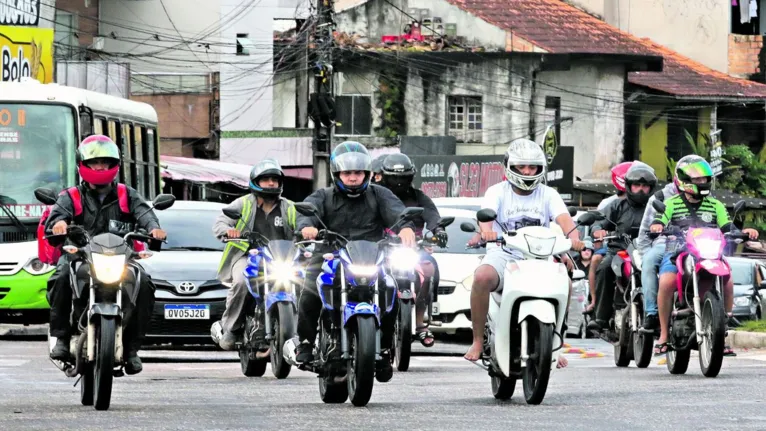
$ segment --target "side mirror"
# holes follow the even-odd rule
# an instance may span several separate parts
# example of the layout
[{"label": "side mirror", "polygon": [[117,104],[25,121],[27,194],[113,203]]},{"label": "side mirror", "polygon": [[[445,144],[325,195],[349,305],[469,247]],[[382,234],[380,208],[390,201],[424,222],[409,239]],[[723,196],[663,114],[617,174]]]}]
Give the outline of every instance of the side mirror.
[{"label": "side mirror", "polygon": [[758,290],[761,290],[766,289],[766,281],[763,281],[760,285],[759,287],[758,285]]},{"label": "side mirror", "polygon": [[731,218],[735,218],[741,211],[745,209],[747,205],[745,200],[740,200],[735,204],[734,209],[733,217]]},{"label": "side mirror", "polygon": [[157,196],[153,201],[153,205],[154,209],[159,210],[164,210],[172,207],[176,199],[173,195],[169,194],[161,194]]},{"label": "side mirror", "polygon": [[421,207],[407,207],[399,216],[401,220],[411,221],[421,215],[425,210]]},{"label": "side mirror", "polygon": [[577,219],[577,224],[581,226],[590,226],[594,223],[596,222],[596,218],[594,214],[593,214],[589,212],[583,214]]},{"label": "side mirror", "polygon": [[494,210],[485,208],[486,209],[482,209],[477,212],[477,220],[480,222],[485,223],[494,221],[497,217],[497,215],[495,211]]},{"label": "side mirror", "polygon": [[584,271],[577,269],[573,270],[572,279],[574,281],[585,279],[586,275]]},{"label": "side mirror", "polygon": [[239,220],[241,217],[241,212],[227,208],[225,208],[221,211],[228,217],[234,220]]},{"label": "side mirror", "polygon": [[57,196],[55,192],[49,188],[45,188],[41,187],[34,190],[34,194],[37,200],[46,205],[55,205],[57,200]]},{"label": "side mirror", "polygon": [[314,204],[307,202],[301,202],[293,204],[296,210],[301,215],[309,217],[317,215],[319,211]]},{"label": "side mirror", "polygon": [[441,228],[445,228],[453,223],[455,219],[455,217],[449,216],[447,217],[442,217],[439,222],[438,221],[437,227]]},{"label": "side mirror", "polygon": [[653,209],[654,208],[657,213],[664,213],[666,209],[666,205],[662,202],[656,199],[652,202]]},{"label": "side mirror", "polygon": [[573,217],[575,217],[577,213],[577,208],[575,207],[571,207],[571,206],[567,208],[570,216]]},{"label": "side mirror", "polygon": [[473,224],[468,222],[465,222],[461,223],[460,228],[463,232],[467,232],[471,233],[476,232],[476,226]]}]

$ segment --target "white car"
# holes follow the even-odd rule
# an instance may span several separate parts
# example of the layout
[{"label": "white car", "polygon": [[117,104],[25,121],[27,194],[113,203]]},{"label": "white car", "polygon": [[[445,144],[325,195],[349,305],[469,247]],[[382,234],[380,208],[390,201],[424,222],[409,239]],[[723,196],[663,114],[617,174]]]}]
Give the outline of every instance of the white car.
[{"label": "white car", "polygon": [[449,236],[448,247],[444,249],[434,248],[434,256],[439,268],[440,280],[437,292],[437,300],[434,307],[434,320],[442,322],[441,327],[431,326],[431,331],[451,334],[455,334],[457,330],[471,330],[470,311],[470,291],[473,280],[473,273],[478,266],[485,253],[485,249],[466,249],[466,244],[473,234],[461,231],[460,224],[466,222],[476,225],[475,211],[438,206],[441,217],[454,216],[456,220],[446,229]]},{"label": "white car", "polygon": [[481,209],[482,202],[484,198],[482,197],[444,197],[442,198],[434,198],[432,199],[435,205],[441,210],[441,208],[451,208],[468,210],[474,213]]}]

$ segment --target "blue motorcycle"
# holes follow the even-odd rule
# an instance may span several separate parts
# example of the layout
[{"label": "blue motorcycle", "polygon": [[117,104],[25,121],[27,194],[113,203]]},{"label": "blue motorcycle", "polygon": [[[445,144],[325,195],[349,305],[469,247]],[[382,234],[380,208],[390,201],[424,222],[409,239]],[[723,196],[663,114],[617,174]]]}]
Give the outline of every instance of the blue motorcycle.
[{"label": "blue motorcycle", "polygon": [[[314,362],[302,365],[298,368],[319,374],[320,398],[326,403],[343,403],[349,398],[354,406],[365,406],[371,397],[376,371],[376,362],[383,360],[380,354],[380,330],[382,315],[381,304],[385,304],[385,313],[393,309],[395,294],[395,281],[383,271],[385,258],[384,247],[399,238],[387,238],[378,242],[358,240],[351,241],[339,234],[328,230],[323,222],[319,220],[324,228],[319,233],[317,244],[323,244],[336,252],[323,254],[324,261],[317,282],[317,289],[323,305],[319,321],[319,335],[314,348]],[[295,203],[296,209],[301,215],[317,217],[318,211],[312,203]],[[423,208],[406,208],[393,230],[402,223],[421,215]],[[283,350],[294,364],[294,339]]]},{"label": "blue motorcycle", "polygon": [[[271,362],[272,372],[277,379],[285,379],[291,371],[291,364],[285,360],[282,349],[286,342],[296,335],[297,309],[297,286],[301,287],[306,274],[301,263],[302,258],[311,256],[310,252],[303,250],[291,240],[269,240],[258,232],[242,233],[242,239],[228,239],[224,241],[245,241],[249,242],[248,253],[248,264],[244,271],[249,291],[256,305],[246,314],[244,340],[238,348],[242,373],[249,377],[261,377],[265,372],[267,362]],[[242,216],[237,212],[225,209],[224,214],[236,220]]]}]

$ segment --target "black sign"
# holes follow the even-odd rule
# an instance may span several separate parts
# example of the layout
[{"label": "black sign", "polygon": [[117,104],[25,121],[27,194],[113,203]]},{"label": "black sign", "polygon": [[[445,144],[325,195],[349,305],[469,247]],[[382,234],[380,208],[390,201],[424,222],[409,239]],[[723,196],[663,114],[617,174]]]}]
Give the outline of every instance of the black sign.
[{"label": "black sign", "polygon": [[[431,197],[482,197],[489,187],[505,180],[504,167],[502,163],[503,155],[493,155],[489,156],[411,156],[416,168],[416,176],[412,184]],[[559,147],[555,157],[549,166],[547,178],[547,184],[557,190],[565,201],[572,200],[573,180],[573,169],[574,147]]]},{"label": "black sign", "polygon": [[39,22],[40,12],[40,0],[0,0],[0,25],[25,26],[37,26]]}]

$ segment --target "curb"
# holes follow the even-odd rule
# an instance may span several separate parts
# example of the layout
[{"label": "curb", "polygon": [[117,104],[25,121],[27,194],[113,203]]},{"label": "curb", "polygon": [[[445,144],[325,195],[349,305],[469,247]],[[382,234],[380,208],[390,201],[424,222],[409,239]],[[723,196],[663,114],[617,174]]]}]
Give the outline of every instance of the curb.
[{"label": "curb", "polygon": [[748,332],[730,330],[725,342],[733,348],[766,348],[766,333]]},{"label": "curb", "polygon": [[0,337],[23,336],[47,336],[48,332],[48,325],[28,325],[30,326],[7,324],[0,324]]}]

